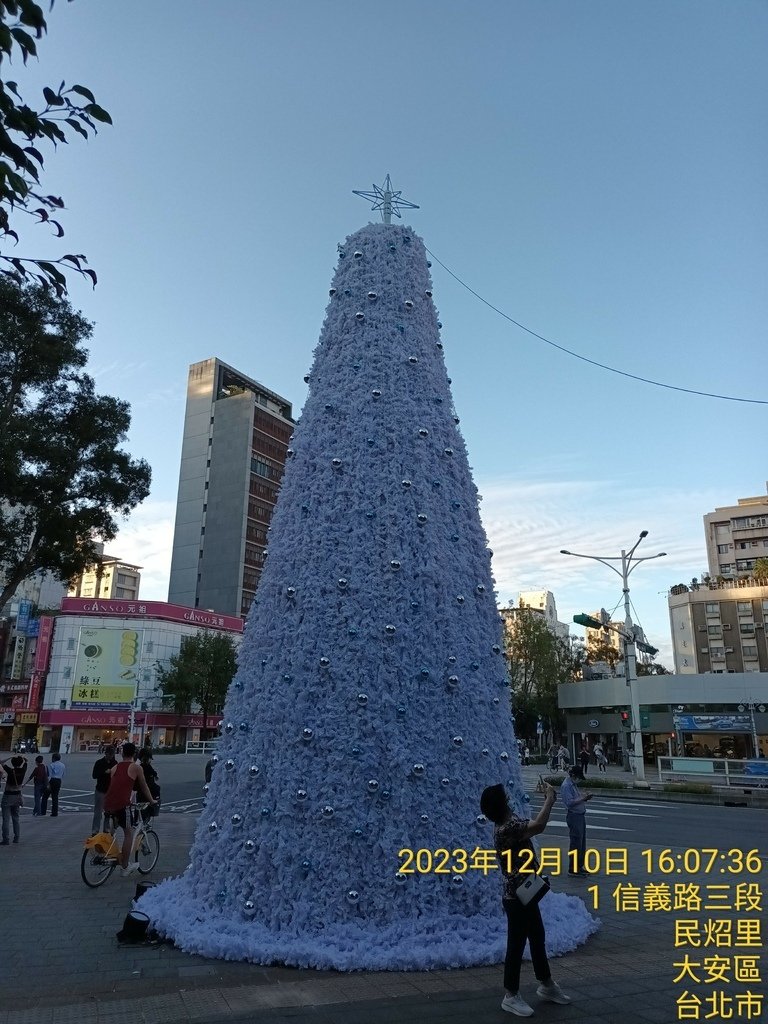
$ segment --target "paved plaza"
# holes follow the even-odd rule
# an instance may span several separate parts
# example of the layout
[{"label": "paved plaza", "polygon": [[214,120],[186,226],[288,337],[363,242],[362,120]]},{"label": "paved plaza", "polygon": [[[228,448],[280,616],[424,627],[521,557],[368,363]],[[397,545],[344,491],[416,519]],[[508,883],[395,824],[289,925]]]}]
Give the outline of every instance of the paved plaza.
[{"label": "paved plaza", "polygon": [[[80,879],[79,862],[91,815],[66,809],[58,818],[33,819],[27,806],[22,815],[22,844],[0,849],[0,918],[2,925],[0,1024],[159,1024],[292,1021],[331,1024],[444,1021],[477,1024],[515,1019],[501,1011],[502,977],[501,966],[420,973],[342,973],[223,962],[186,954],[169,945],[120,946],[115,937],[130,906],[137,881],[114,874],[101,889],[88,890]],[[765,993],[764,983],[673,982],[685,953],[698,963],[709,957],[760,956],[761,946],[749,945],[747,931],[738,932],[738,921],[752,919],[764,924],[764,914],[756,909],[668,910],[616,909],[612,894],[618,884],[636,883],[643,895],[651,883],[672,887],[682,881],[707,885],[753,882],[765,891],[768,873],[764,862],[760,874],[697,873],[648,871],[641,850],[648,847],[633,834],[629,848],[630,877],[555,878],[555,888],[593,898],[590,886],[598,885],[602,929],[581,948],[553,962],[553,974],[574,1002],[567,1007],[538,1003],[530,963],[524,963],[521,993],[536,1009],[534,1020],[572,1024],[671,1024],[679,1019],[765,1021],[765,1011],[736,1003],[737,993]],[[155,879],[184,870],[197,816],[165,813],[156,820],[162,846]],[[765,810],[734,808],[717,811],[733,815],[734,847],[766,849]],[[701,947],[675,948],[675,918],[701,921]],[[709,917],[731,922],[731,944],[706,945],[703,922]],[[676,1002],[686,990],[701,1001],[699,1016],[679,1017]],[[547,847],[567,848],[567,833],[562,828],[546,834]],[[705,1001],[718,991],[724,1015],[711,1016],[715,1003]],[[600,851],[619,843],[609,838],[589,844]],[[686,849],[682,835],[674,853]],[[703,820],[712,809],[700,806]]]}]

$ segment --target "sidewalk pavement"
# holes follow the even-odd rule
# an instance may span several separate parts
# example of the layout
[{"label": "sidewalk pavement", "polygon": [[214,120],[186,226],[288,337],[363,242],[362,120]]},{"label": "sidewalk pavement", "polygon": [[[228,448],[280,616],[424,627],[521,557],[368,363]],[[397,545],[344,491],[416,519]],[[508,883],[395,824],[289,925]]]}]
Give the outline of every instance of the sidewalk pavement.
[{"label": "sidewalk pavement", "polygon": [[[379,1022],[477,1024],[509,1020],[501,1011],[502,977],[501,966],[417,973],[363,972],[355,974],[231,963],[186,954],[171,946],[119,946],[116,938],[135,891],[136,877],[124,879],[116,872],[100,890],[86,889],[79,875],[82,841],[90,826],[89,813],[63,813],[57,818],[32,818],[27,807],[22,814],[22,843],[0,849],[0,1024],[221,1024],[242,1021],[268,1023],[287,1020],[317,1024],[375,1024]],[[577,951],[553,961],[553,974],[574,1002],[566,1007],[538,1002],[530,962],[524,962],[521,992],[535,1008],[535,1020],[575,1024],[671,1024],[679,1019],[676,1001],[686,990],[701,1001],[699,1017],[682,1018],[719,1021],[729,1014],[713,1015],[712,993],[766,992],[762,983],[698,984],[690,979],[673,983],[686,952],[696,962],[712,956],[760,956],[759,947],[675,948],[675,918],[704,919],[729,919],[735,936],[738,919],[765,917],[757,912],[616,910],[611,894],[619,883],[635,882],[646,893],[650,883],[675,884],[694,882],[704,885],[753,881],[766,891],[768,869],[755,876],[645,874],[640,843],[630,847],[630,876],[580,879],[559,876],[552,881],[558,890],[584,895],[591,907],[596,884],[603,928]],[[195,815],[168,814],[156,819],[162,848],[154,879],[183,871],[196,820]],[[766,1021],[765,1010],[737,1013],[735,1002],[727,1005],[734,1020]],[[547,833],[547,846],[567,847],[567,838]],[[757,845],[757,837],[743,837],[742,849]]]}]

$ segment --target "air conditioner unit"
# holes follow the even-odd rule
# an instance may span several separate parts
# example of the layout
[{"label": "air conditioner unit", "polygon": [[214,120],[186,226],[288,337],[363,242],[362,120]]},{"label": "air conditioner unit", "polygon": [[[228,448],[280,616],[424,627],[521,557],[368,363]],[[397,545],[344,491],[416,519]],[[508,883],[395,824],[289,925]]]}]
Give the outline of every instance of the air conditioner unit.
[{"label": "air conditioner unit", "polygon": [[703,632],[707,632],[707,628],[709,628],[705,625],[698,627],[698,631]]},{"label": "air conditioner unit", "polygon": [[708,647],[701,647],[700,649],[701,653],[705,653],[704,654],[708,653],[709,649]]},{"label": "air conditioner unit", "polygon": [[734,653],[734,649],[732,648],[725,648],[725,653],[728,654],[732,654]]},{"label": "air conditioner unit", "polygon": [[722,625],[723,630],[730,630],[732,629],[732,625],[728,623],[726,623]]}]

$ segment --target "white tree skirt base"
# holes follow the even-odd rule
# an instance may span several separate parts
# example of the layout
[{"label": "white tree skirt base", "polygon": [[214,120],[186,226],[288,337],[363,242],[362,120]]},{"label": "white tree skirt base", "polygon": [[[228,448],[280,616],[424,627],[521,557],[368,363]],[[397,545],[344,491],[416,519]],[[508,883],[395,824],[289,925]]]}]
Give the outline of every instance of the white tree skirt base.
[{"label": "white tree skirt base", "polygon": [[[139,908],[149,915],[153,927],[187,953],[227,960],[344,971],[365,970],[420,971],[502,963],[506,944],[506,920],[502,911],[490,918],[452,915],[427,922],[402,920],[380,927],[349,922],[329,924],[318,933],[273,933],[256,920],[233,920],[224,914],[201,916],[184,891],[183,878],[170,879],[151,889],[140,899]],[[561,955],[576,948],[600,928],[600,920],[591,916],[581,898],[561,893],[549,893],[540,904],[547,934],[546,949],[550,956]]]}]

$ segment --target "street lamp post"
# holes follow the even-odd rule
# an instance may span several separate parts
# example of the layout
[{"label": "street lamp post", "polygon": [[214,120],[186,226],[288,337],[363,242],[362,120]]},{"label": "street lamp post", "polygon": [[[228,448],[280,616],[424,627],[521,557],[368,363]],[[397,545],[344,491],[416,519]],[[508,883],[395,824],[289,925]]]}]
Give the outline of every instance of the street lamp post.
[{"label": "street lamp post", "polygon": [[[665,556],[665,551],[652,556],[635,557],[635,550],[649,532],[644,530],[640,534],[638,539],[629,551],[622,549],[620,556],[598,556],[581,554],[562,549],[561,554],[598,561],[605,565],[621,577],[624,600],[625,617],[623,638],[625,653],[625,680],[630,692],[631,724],[631,733],[633,740],[633,751],[630,756],[633,762],[633,770],[638,780],[643,781],[645,777],[641,727],[640,722],[639,699],[637,688],[636,659],[636,639],[631,615],[629,577],[639,563]],[[621,568],[616,567],[613,562],[620,563]]]}]

